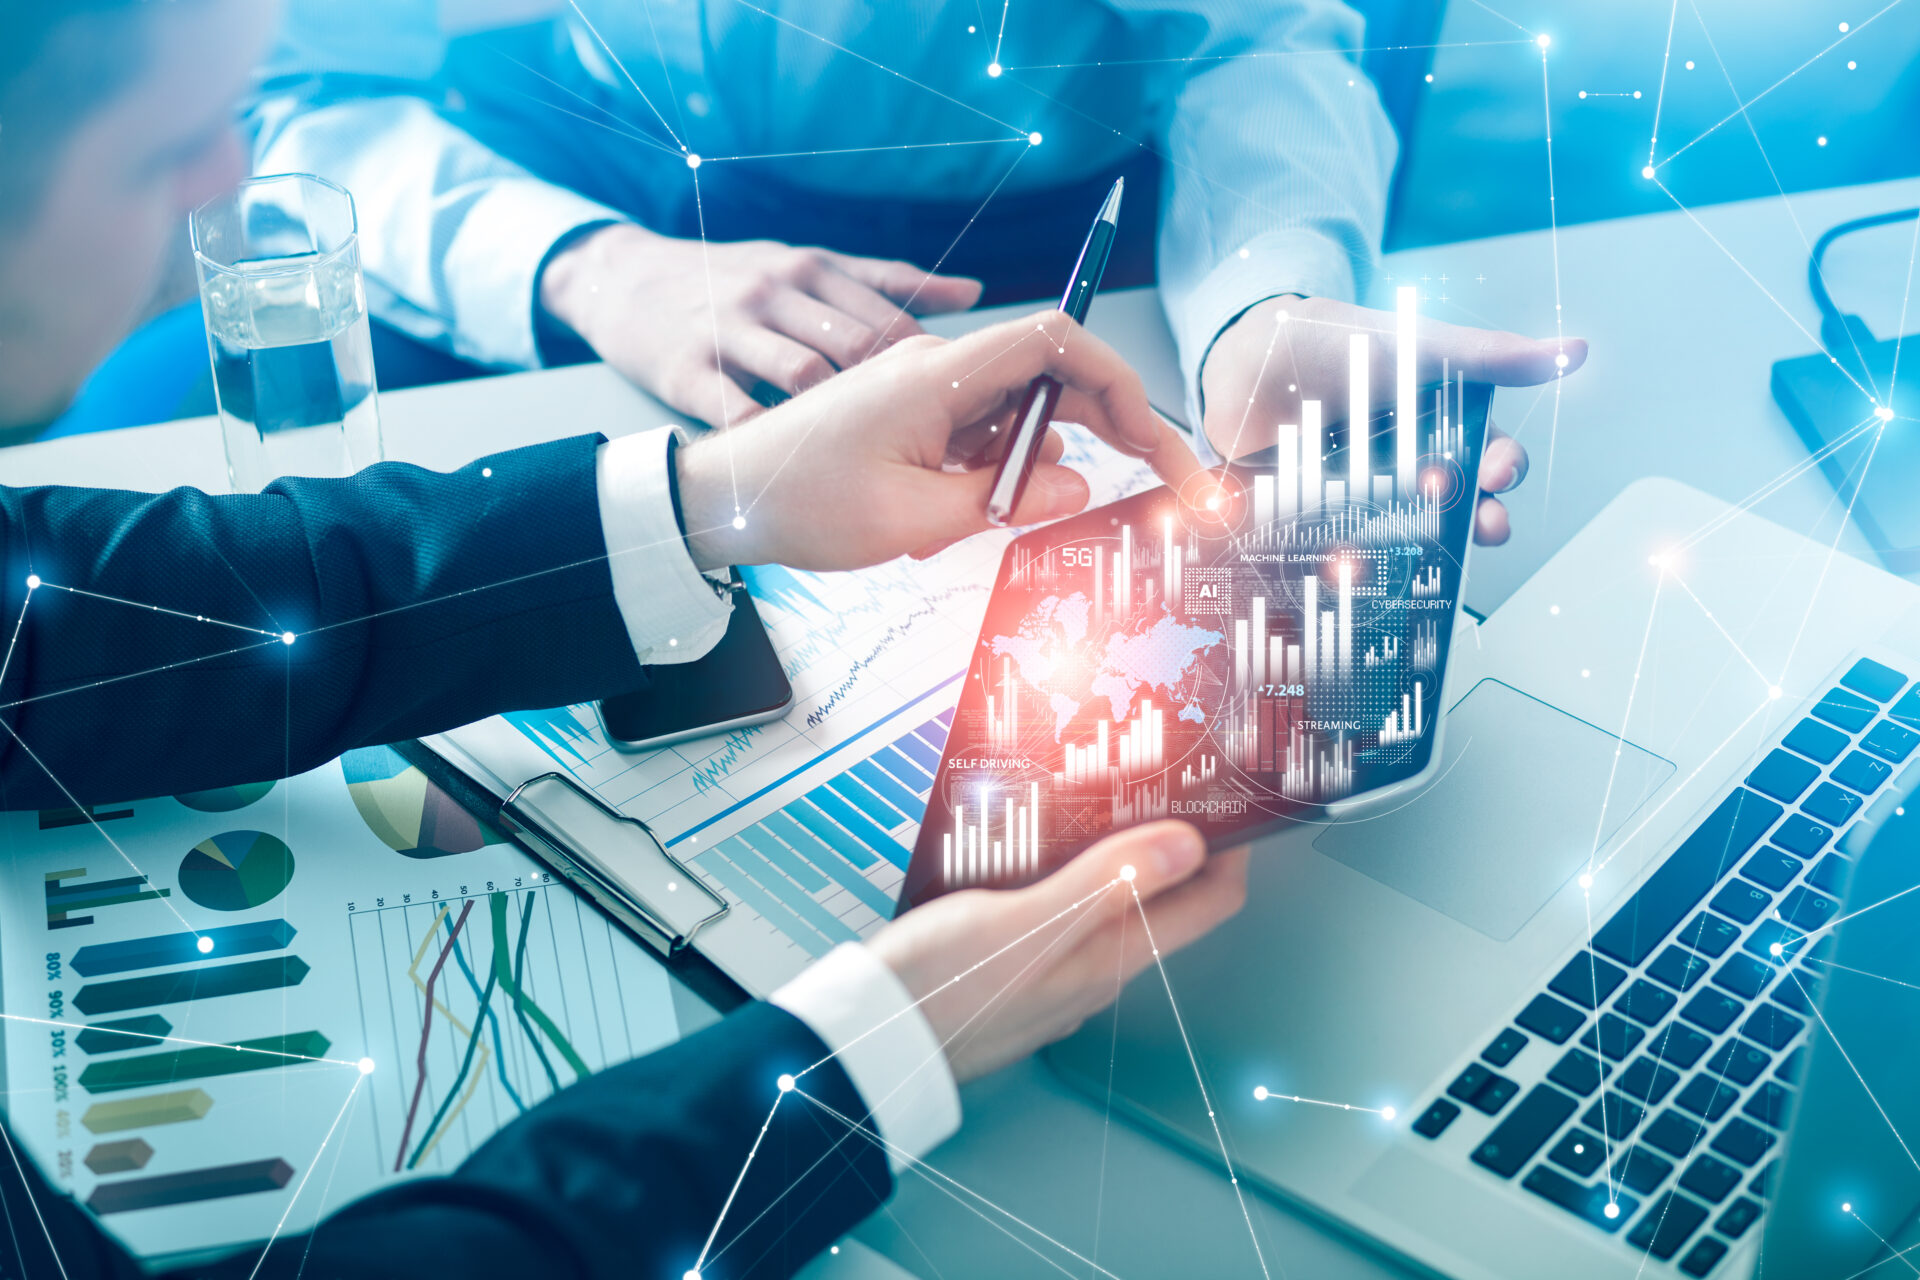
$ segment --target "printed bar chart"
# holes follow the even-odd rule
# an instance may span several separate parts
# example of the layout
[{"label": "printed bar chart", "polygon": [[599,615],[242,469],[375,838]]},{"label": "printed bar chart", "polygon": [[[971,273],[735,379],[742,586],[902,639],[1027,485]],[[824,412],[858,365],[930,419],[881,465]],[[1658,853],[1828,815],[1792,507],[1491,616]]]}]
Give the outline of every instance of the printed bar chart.
[{"label": "printed bar chart", "polygon": [[81,1030],[75,1038],[77,1047],[84,1053],[92,1055],[155,1047],[157,1042],[170,1034],[173,1028],[166,1018],[156,1013],[96,1024]]},{"label": "printed bar chart", "polygon": [[282,949],[289,944],[297,931],[284,920],[274,919],[206,929],[199,932],[186,931],[80,947],[69,962],[74,972],[86,978],[146,968],[200,962],[208,959]]},{"label": "printed bar chart", "polygon": [[315,1030],[212,1046],[206,1046],[91,1063],[80,1073],[79,1084],[93,1094],[145,1088],[163,1084],[262,1070],[272,1070],[321,1058],[330,1046],[330,1040]]},{"label": "printed bar chart", "polygon": [[96,1144],[89,1151],[83,1161],[89,1170],[99,1176],[104,1176],[128,1173],[144,1168],[154,1154],[153,1149],[144,1139],[135,1138],[108,1141]]},{"label": "printed bar chart", "polygon": [[172,1174],[122,1180],[97,1186],[86,1202],[91,1211],[103,1215],[283,1189],[295,1173],[287,1162],[277,1158],[238,1163]]},{"label": "printed bar chart", "polygon": [[97,1134],[124,1131],[130,1129],[188,1122],[203,1118],[213,1106],[213,1099],[203,1090],[195,1088],[93,1103],[82,1116],[82,1124],[90,1132]]},{"label": "printed bar chart", "polygon": [[73,928],[93,923],[94,915],[76,913],[172,896],[170,889],[152,889],[146,876],[137,876],[105,880],[89,884],[64,883],[87,876],[87,869],[80,868],[45,873],[45,903],[48,929]]},{"label": "printed bar chart", "polygon": [[297,956],[284,956],[203,969],[194,969],[83,985],[73,999],[74,1008],[90,1016],[143,1007],[297,986],[309,972],[309,966]]}]

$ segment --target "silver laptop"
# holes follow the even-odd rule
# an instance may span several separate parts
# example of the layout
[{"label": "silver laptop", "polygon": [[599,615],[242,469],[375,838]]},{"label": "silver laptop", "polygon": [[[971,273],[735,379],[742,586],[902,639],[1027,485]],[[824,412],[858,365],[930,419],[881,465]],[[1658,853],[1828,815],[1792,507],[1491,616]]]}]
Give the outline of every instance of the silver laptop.
[{"label": "silver laptop", "polygon": [[1248,1180],[1420,1265],[1452,1276],[1853,1276],[1903,1247],[1920,1192],[1920,941],[1920,845],[1903,805],[1920,771],[1920,588],[1676,482],[1650,479],[1629,488],[1454,652],[1447,760],[1435,785],[1389,814],[1291,832],[1256,851],[1249,907],[1222,931],[1168,963],[1169,978],[1221,1130],[1215,1131],[1159,979],[1133,984],[1114,1010],[1050,1055],[1066,1077]]}]

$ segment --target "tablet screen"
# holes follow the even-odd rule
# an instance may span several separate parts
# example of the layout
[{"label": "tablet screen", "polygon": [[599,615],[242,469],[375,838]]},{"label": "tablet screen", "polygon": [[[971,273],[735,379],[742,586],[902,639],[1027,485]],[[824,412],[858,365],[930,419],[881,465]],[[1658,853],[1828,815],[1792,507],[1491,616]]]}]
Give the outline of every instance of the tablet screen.
[{"label": "tablet screen", "polygon": [[1311,401],[1274,447],[1193,479],[1179,495],[1164,486],[1020,536],[1005,553],[909,870],[905,896],[910,904],[965,885],[1007,886],[1034,880],[1111,830],[1170,815],[1192,822],[1219,848],[1418,775],[1431,760],[1439,695],[1470,536],[1491,388],[1457,382],[1421,391],[1422,414],[1404,437],[1391,409],[1370,419],[1365,449],[1354,449],[1347,423],[1321,424]]}]

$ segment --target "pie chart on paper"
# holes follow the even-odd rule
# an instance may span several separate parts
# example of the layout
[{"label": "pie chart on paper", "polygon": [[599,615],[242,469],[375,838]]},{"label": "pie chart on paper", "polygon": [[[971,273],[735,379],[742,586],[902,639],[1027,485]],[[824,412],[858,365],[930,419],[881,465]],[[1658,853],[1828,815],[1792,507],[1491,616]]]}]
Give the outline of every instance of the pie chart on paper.
[{"label": "pie chart on paper", "polygon": [[264,797],[276,784],[272,781],[236,785],[180,794],[173,797],[181,804],[196,811],[212,813],[227,812],[247,806]]},{"label": "pie chart on paper", "polygon": [[270,834],[254,831],[232,831],[210,837],[192,848],[181,862],[178,879],[179,889],[194,903],[210,910],[236,912],[261,906],[281,894],[294,875],[294,855],[285,843]]},{"label": "pie chart on paper", "polygon": [[499,831],[479,821],[391,747],[377,746],[346,751],[340,761],[350,797],[370,831],[393,851],[409,858],[428,859],[473,851],[487,845],[507,842]]}]

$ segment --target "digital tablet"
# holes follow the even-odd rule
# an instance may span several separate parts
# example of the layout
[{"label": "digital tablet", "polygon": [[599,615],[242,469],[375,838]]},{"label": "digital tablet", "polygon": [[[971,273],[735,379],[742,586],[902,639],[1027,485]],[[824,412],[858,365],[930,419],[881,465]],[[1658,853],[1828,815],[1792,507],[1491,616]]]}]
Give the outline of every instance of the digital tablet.
[{"label": "digital tablet", "polygon": [[1310,401],[1300,423],[1281,427],[1275,447],[1194,478],[1180,494],[1162,487],[1021,535],[1006,550],[909,867],[903,900],[911,905],[958,887],[1018,885],[1038,878],[1110,831],[1165,816],[1192,821],[1216,848],[1242,843],[1295,820],[1327,820],[1422,782],[1439,758],[1440,694],[1471,538],[1491,387],[1457,382],[1421,390],[1422,412],[1405,435],[1391,410],[1371,417],[1360,448],[1348,423],[1321,424]]}]

